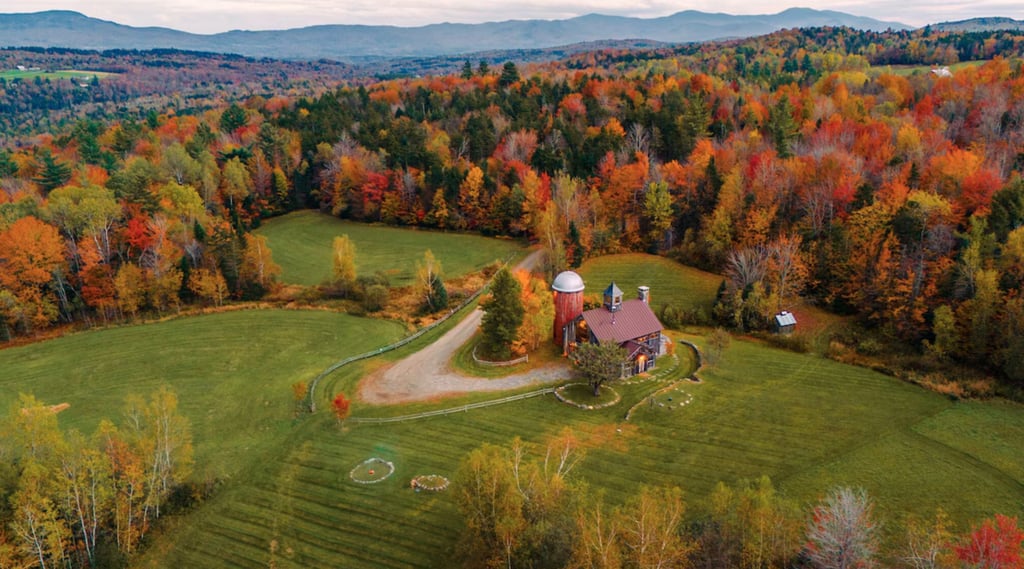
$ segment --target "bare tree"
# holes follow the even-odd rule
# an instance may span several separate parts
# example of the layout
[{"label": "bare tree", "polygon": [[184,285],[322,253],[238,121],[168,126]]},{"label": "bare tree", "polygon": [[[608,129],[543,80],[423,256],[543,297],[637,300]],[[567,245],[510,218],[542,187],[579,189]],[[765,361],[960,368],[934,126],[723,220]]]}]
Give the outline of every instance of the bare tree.
[{"label": "bare tree", "polygon": [[807,273],[807,269],[801,257],[800,249],[802,241],[801,236],[781,236],[769,245],[769,250],[774,277],[773,282],[779,305],[775,308],[780,309],[786,301],[789,294],[798,294],[803,285]]},{"label": "bare tree", "polygon": [[873,519],[871,502],[864,490],[841,487],[832,490],[815,509],[807,530],[807,554],[813,565],[821,569],[854,569],[870,567],[878,546],[877,526]]},{"label": "bare tree", "polygon": [[633,566],[654,569],[670,568],[683,569],[690,567],[689,556],[696,546],[680,531],[685,508],[681,492],[678,488],[669,488],[657,489],[645,488],[621,511],[619,524],[626,558]]},{"label": "bare tree", "polygon": [[756,246],[734,251],[729,254],[725,270],[726,276],[730,279],[734,290],[743,290],[748,286],[763,281],[767,273],[769,256],[768,250],[762,246]]},{"label": "bare tree", "polygon": [[951,556],[950,545],[953,541],[953,536],[950,530],[951,523],[947,515],[940,510],[936,515],[935,520],[931,523],[914,518],[907,521],[905,548],[901,557],[902,561],[909,567],[913,569],[942,569],[949,566],[949,557]]}]

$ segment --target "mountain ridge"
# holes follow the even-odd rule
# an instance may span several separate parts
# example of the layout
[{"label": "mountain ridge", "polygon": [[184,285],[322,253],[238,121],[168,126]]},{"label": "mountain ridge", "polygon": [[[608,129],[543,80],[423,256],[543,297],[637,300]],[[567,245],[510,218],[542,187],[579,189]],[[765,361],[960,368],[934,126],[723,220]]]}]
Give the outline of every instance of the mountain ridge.
[{"label": "mountain ridge", "polygon": [[944,22],[929,26],[934,30],[956,32],[981,32],[1005,30],[1024,30],[1024,21],[1014,19],[1007,17],[977,17],[964,20]]},{"label": "mountain ridge", "polygon": [[791,8],[777,14],[735,15],[688,10],[657,18],[637,18],[593,13],[562,20],[509,20],[472,24],[444,22],[412,27],[381,25],[327,24],[279,30],[234,30],[212,34],[196,34],[164,27],[133,27],[67,10],[0,14],[0,41],[7,47],[56,47],[99,50],[116,49],[158,49],[163,48],[240,54],[252,57],[272,57],[282,59],[335,59],[343,61],[357,61],[362,59],[454,55],[500,49],[542,48],[604,40],[642,39],[668,43],[683,43],[760,35],[787,28],[815,26],[845,26],[868,30],[911,29],[906,25],[832,11],[803,8]]}]

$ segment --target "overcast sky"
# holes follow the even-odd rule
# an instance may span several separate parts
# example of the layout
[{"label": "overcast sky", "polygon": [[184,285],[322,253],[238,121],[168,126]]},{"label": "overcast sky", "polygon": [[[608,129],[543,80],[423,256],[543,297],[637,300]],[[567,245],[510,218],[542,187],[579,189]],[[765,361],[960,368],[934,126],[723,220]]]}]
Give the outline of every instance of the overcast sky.
[{"label": "overcast sky", "polygon": [[213,33],[235,29],[261,30],[289,28],[320,24],[383,24],[413,26],[443,22],[475,23],[513,19],[560,19],[591,13],[644,17],[658,17],[689,9],[736,14],[770,14],[795,6],[834,10],[917,26],[938,22],[982,16],[1006,16],[1024,20],[1024,2],[1017,0],[823,0],[793,4],[778,0],[691,0],[687,2],[663,0],[431,0],[66,0],[0,0],[0,13],[59,9],[79,11],[89,16],[134,26],[162,26],[198,33]]}]

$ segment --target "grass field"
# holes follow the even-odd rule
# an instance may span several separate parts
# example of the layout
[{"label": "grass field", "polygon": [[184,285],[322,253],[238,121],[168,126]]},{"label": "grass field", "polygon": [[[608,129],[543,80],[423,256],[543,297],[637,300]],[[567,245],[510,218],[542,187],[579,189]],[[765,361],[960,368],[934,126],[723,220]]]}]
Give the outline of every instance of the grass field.
[{"label": "grass field", "polygon": [[586,284],[585,295],[599,297],[613,279],[627,298],[635,298],[638,286],[645,285],[650,287],[651,305],[656,312],[666,304],[689,310],[700,308],[710,315],[717,291],[724,277],[679,264],[665,258],[652,255],[630,253],[606,256],[589,260],[578,270]]},{"label": "grass field", "polygon": [[102,417],[119,421],[126,393],[147,396],[161,385],[168,385],[178,394],[180,410],[192,421],[198,478],[235,476],[242,466],[279,444],[292,428],[292,382],[309,381],[332,362],[400,338],[404,328],[387,321],[356,318],[331,312],[267,310],[222,313],[71,335],[42,343],[0,351],[0,409],[5,415],[20,393],[31,393],[47,404],[70,403],[70,408],[60,414],[61,423],[91,433]]},{"label": "grass field", "polygon": [[[926,65],[893,65],[891,66],[883,66],[875,67],[874,69],[886,70],[897,75],[908,76],[918,74],[930,73],[934,67]],[[948,66],[951,72],[955,73],[960,70],[970,67],[982,66],[986,61],[966,61],[956,63]]]},{"label": "grass field", "polygon": [[[334,360],[392,341],[402,333],[397,325],[330,313],[269,310],[228,313],[87,333],[0,352],[0,404],[13,400],[17,392],[30,390],[49,404],[70,402],[61,423],[90,430],[99,418],[116,415],[125,391],[146,392],[164,382],[174,386],[195,429],[198,476],[218,476],[226,482],[206,504],[185,515],[167,517],[133,567],[330,567],[361,568],[450,567],[460,524],[451,492],[417,493],[408,488],[411,477],[423,474],[453,475],[464,455],[485,442],[505,444],[517,435],[533,443],[568,426],[580,433],[603,432],[611,441],[591,451],[577,472],[593,488],[603,490],[609,503],[620,503],[644,484],[676,484],[685,490],[692,514],[701,511],[701,501],[719,481],[733,482],[768,474],[782,492],[807,508],[833,484],[864,486],[875,499],[889,531],[897,531],[906,512],[929,516],[941,505],[963,528],[995,512],[1024,516],[1024,407],[1006,402],[955,402],[880,374],[813,356],[772,349],[760,343],[734,340],[717,367],[703,370],[704,383],[679,386],[693,401],[683,408],[639,405],[628,427],[620,422],[625,411],[664,384],[612,384],[623,401],[603,410],[583,411],[548,396],[412,422],[339,428],[327,412],[292,421],[290,383],[310,378]],[[593,261],[583,268],[591,280],[614,277],[626,292],[640,282],[626,280],[641,266],[654,295],[689,307],[708,302],[718,279],[641,254]],[[403,349],[343,368],[325,380],[318,394],[321,403],[338,390],[353,394],[360,379],[368,372],[421,348],[454,324],[449,322]],[[494,397],[480,394],[459,399],[386,407],[353,404],[352,416],[400,415]],[[394,462],[396,473],[379,484],[361,485],[350,481],[348,472],[371,456]],[[677,350],[684,360],[674,377],[682,377],[692,367],[687,350]]]},{"label": "grass field", "polygon": [[[894,532],[907,512],[928,516],[940,505],[963,526],[996,512],[1024,515],[1024,466],[1019,455],[1024,409],[1006,403],[958,403],[876,373],[811,356],[772,349],[753,342],[734,341],[717,368],[704,371],[705,384],[681,386],[694,400],[682,410],[640,406],[631,422],[637,428],[616,444],[591,451],[580,472],[592,488],[602,489],[611,503],[619,502],[643,484],[675,484],[683,487],[694,511],[718,481],[732,482],[768,474],[786,495],[807,507],[834,484],[864,486],[877,501],[880,512]],[[582,411],[547,397],[414,422],[340,429],[324,414],[308,419],[294,432],[287,449],[280,449],[251,476],[175,526],[139,566],[261,567],[273,562],[278,567],[449,567],[460,523],[451,494],[414,493],[407,485],[414,475],[435,473],[451,477],[465,453],[485,442],[504,444],[516,435],[535,442],[567,425],[582,433],[619,425],[623,411],[651,391],[653,385],[617,385],[623,402],[605,410]],[[395,462],[396,475],[381,483],[363,487],[348,480],[348,471],[371,456]],[[330,390],[351,390],[363,372],[358,366],[339,372]],[[379,410],[356,406],[353,415],[372,415]],[[431,406],[419,404],[407,412]]]},{"label": "grass field", "polygon": [[63,79],[72,78],[90,80],[95,76],[101,79],[115,74],[106,72],[79,70],[59,70],[55,71],[33,70],[20,70],[14,69],[0,71],[0,78],[9,81],[20,79],[24,81],[33,80],[38,77],[44,79]]},{"label": "grass field", "polygon": [[446,277],[454,277],[478,270],[496,260],[503,260],[523,250],[521,244],[515,241],[489,238],[475,235],[398,228],[350,222],[307,209],[267,221],[257,232],[267,237],[275,260],[283,268],[283,282],[310,286],[320,284],[331,275],[332,267],[332,244],[334,237],[347,234],[355,244],[357,271],[359,275],[371,275],[378,271],[386,272],[393,286],[410,285],[415,276],[416,263],[421,261],[426,250],[430,249],[442,266]]}]

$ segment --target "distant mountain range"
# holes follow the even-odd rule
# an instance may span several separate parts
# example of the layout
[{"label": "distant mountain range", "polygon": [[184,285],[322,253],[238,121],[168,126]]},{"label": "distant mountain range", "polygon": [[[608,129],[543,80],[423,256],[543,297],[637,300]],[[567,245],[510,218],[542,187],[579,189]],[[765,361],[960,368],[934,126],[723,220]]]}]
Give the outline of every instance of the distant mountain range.
[{"label": "distant mountain range", "polygon": [[982,32],[1004,30],[1024,30],[1024,21],[1017,20],[1005,17],[984,17],[958,21],[946,22],[930,25],[931,29],[936,30],[954,32]]},{"label": "distant mountain range", "polygon": [[324,25],[273,31],[232,31],[210,35],[196,34],[161,27],[134,27],[88,17],[72,11],[0,14],[0,45],[8,47],[62,47],[91,50],[168,48],[286,59],[329,59],[353,61],[382,58],[439,56],[497,50],[546,48],[593,41],[639,39],[670,43],[681,43],[761,35],[788,28],[823,26],[844,26],[867,30],[910,29],[905,25],[831,11],[795,8],[771,15],[734,15],[686,11],[664,17],[646,19],[593,14],[564,20],[516,20],[475,24],[434,24],[418,27],[347,25]]}]

